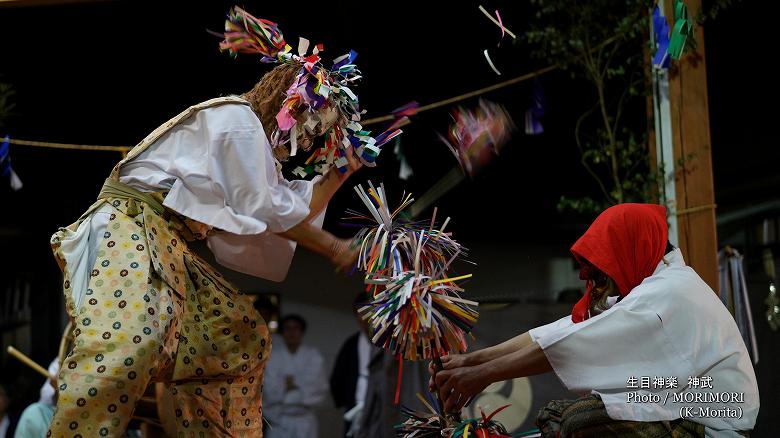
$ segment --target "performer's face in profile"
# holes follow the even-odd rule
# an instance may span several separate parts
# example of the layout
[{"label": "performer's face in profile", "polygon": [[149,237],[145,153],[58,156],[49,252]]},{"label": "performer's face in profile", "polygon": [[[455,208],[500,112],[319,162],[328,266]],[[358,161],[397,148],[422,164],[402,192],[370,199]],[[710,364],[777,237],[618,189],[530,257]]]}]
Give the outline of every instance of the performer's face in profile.
[{"label": "performer's face in profile", "polygon": [[333,127],[338,120],[340,115],[339,110],[330,105],[326,105],[318,109],[316,113],[311,113],[307,111],[303,111],[296,119],[297,123],[305,128],[299,131],[298,143],[302,148],[307,149],[311,146],[315,138],[324,134]]},{"label": "performer's face in profile", "polygon": [[591,315],[597,315],[608,309],[607,298],[611,296],[618,296],[620,295],[615,281],[607,275],[596,268],[590,265],[588,272],[589,274],[589,280],[593,282],[593,287],[591,291],[591,296],[590,311]]}]

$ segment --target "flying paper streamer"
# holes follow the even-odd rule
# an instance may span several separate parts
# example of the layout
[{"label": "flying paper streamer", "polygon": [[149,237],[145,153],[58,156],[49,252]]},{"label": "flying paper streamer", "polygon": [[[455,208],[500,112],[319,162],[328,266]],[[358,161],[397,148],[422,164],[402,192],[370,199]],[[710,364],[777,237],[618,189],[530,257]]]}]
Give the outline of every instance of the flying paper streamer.
[{"label": "flying paper streamer", "polygon": [[497,75],[501,75],[501,73],[496,67],[492,61],[488,53],[488,51],[486,48],[484,51],[484,55],[488,63],[491,68]]},{"label": "flying paper streamer", "polygon": [[230,10],[225,24],[224,41],[220,43],[220,49],[228,52],[235,57],[239,53],[260,54],[268,58],[276,58],[279,53],[289,49],[277,24],[268,20],[255,18],[244,10],[236,6]]},{"label": "flying paper streamer", "polygon": [[517,38],[515,34],[505,27],[497,10],[496,11],[496,15],[498,19],[494,18],[481,4],[478,8],[484,15],[494,23],[501,28],[502,32],[502,38],[504,33],[510,35],[513,39]]},{"label": "flying paper streamer", "polygon": [[491,161],[494,156],[499,154],[502,147],[508,142],[515,127],[508,113],[503,106],[484,100],[480,100],[478,107],[474,110],[458,107],[452,113],[453,122],[448,129],[446,137],[439,134],[439,137],[450,150],[458,161],[463,171],[470,176],[474,176]]},{"label": "flying paper streamer", "polygon": [[466,250],[444,230],[449,221],[449,217],[440,227],[436,227],[435,214],[430,222],[412,222],[402,219],[402,211],[414,202],[411,195],[405,195],[399,207],[391,212],[383,186],[375,187],[369,181],[369,190],[357,185],[355,190],[369,211],[368,215],[352,210],[347,211],[351,220],[361,220],[368,224],[355,237],[361,248],[356,268],[365,273],[365,282],[372,295],[371,301],[358,309],[359,314],[369,325],[373,343],[407,360],[418,360],[438,358],[447,354],[466,352],[466,337],[476,322],[478,303],[460,297],[463,290],[459,285],[460,281],[470,278],[471,274],[453,277],[447,276],[453,262],[466,255]]},{"label": "flying paper streamer", "polygon": [[413,170],[410,165],[404,151],[403,147],[401,143],[400,137],[397,137],[395,142],[394,153],[399,163],[399,171],[398,178],[405,181],[409,179],[413,174]]},{"label": "flying paper streamer", "polygon": [[[500,15],[498,10],[495,11],[497,17],[502,34],[502,40],[506,33],[506,30],[504,26]],[[500,44],[501,40],[500,39],[498,44],[500,47]]]}]

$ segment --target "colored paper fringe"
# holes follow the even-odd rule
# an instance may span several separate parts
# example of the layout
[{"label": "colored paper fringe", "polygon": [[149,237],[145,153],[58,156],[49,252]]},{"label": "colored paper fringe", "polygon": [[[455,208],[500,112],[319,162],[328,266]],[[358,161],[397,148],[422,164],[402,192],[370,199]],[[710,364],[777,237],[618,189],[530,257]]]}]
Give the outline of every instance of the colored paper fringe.
[{"label": "colored paper fringe", "polygon": [[430,359],[452,353],[463,353],[467,347],[465,336],[470,332],[478,317],[477,302],[464,299],[459,295],[464,291],[457,282],[470,278],[471,274],[455,277],[448,277],[449,270],[454,261],[466,255],[466,250],[445,231],[449,218],[437,230],[435,217],[429,222],[412,222],[402,219],[401,214],[413,201],[411,195],[405,195],[399,207],[391,212],[383,186],[375,187],[369,182],[368,192],[358,185],[355,190],[369,212],[369,216],[349,209],[347,219],[360,220],[369,223],[356,236],[360,251],[356,269],[365,272],[365,282],[372,295],[371,301],[357,310],[362,318],[370,324],[372,343],[408,360]]},{"label": "colored paper fringe", "polygon": [[501,148],[510,138],[515,126],[508,113],[503,106],[481,99],[476,110],[470,110],[463,107],[456,108],[452,113],[453,123],[449,126],[447,138],[439,134],[441,139],[454,155],[464,172],[473,177],[492,160],[493,156],[498,155]]},{"label": "colored paper fringe", "polygon": [[384,284],[385,288],[374,295],[373,301],[359,309],[359,313],[369,324],[372,329],[372,342],[376,345],[410,360],[430,359],[446,354],[466,352],[467,346],[465,336],[477,321],[476,302],[461,299],[457,292],[463,291],[455,283],[456,279],[433,280],[424,276],[418,276],[411,272],[403,272],[391,278],[376,276],[368,280],[374,284]]},{"label": "colored paper fringe", "polygon": [[[357,95],[349,87],[362,77],[354,62],[358,53],[354,51],[334,59],[331,68],[323,66],[320,54],[324,49],[322,44],[315,45],[309,55],[309,40],[300,37],[297,54],[292,53],[292,48],[286,42],[276,23],[255,17],[236,6],[231,9],[225,24],[224,40],[220,44],[220,50],[229,52],[234,57],[241,53],[262,55],[261,62],[274,63],[296,63],[302,67],[286,93],[286,97],[276,117],[278,127],[272,135],[270,141],[275,148],[289,144],[289,155],[296,155],[298,147],[298,135],[325,135],[325,146],[314,151],[303,166],[297,168],[292,172],[302,178],[317,173],[323,173],[334,165],[342,174],[348,171],[348,154],[353,152],[363,165],[373,167],[383,145],[401,133],[397,119],[378,136],[372,137],[359,123],[364,112],[360,108]],[[316,128],[321,122],[317,111],[324,107],[332,107],[339,111],[338,121],[325,132],[317,132]],[[297,114],[307,112],[307,121],[302,127],[297,121]]]},{"label": "colored paper fringe", "polygon": [[269,58],[274,58],[288,47],[277,24],[268,20],[255,18],[244,10],[236,6],[229,11],[228,18],[225,23],[224,41],[220,43],[220,49],[228,52],[234,57],[241,53],[253,54],[257,53]]},{"label": "colored paper fringe", "polygon": [[412,410],[402,405],[401,412],[401,416],[406,419],[401,423],[394,426],[396,434],[399,438],[440,438],[447,435],[442,433],[446,427],[443,423],[442,417],[438,415]]},{"label": "colored paper fringe", "polygon": [[458,425],[450,436],[450,438],[467,438],[472,436],[476,438],[493,438],[512,437],[501,424],[493,419],[494,416],[511,405],[505,405],[487,416],[480,408],[481,418],[477,419],[469,419],[464,421]]},{"label": "colored paper fringe", "polygon": [[510,405],[504,406],[487,415],[480,409],[481,418],[468,419],[463,421],[451,428],[446,425],[441,413],[418,394],[418,396],[431,413],[418,411],[402,406],[401,413],[404,421],[395,426],[396,435],[400,438],[419,438],[438,437],[461,438],[507,438],[511,437],[502,424],[492,418]]}]

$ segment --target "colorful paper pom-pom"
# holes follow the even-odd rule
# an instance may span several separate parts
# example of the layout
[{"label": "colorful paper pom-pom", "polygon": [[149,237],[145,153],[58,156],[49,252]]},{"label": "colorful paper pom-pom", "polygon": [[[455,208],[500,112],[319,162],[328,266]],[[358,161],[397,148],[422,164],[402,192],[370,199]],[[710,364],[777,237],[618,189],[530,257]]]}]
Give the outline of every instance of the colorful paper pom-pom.
[{"label": "colorful paper pom-pom", "polygon": [[403,219],[401,212],[413,202],[411,195],[405,195],[399,207],[391,212],[383,187],[375,187],[369,183],[368,192],[358,185],[355,189],[369,211],[369,216],[350,210],[351,219],[364,220],[369,224],[356,235],[360,250],[357,268],[366,273],[365,281],[372,294],[372,300],[359,309],[359,313],[370,325],[372,342],[408,360],[433,359],[447,354],[464,352],[467,346],[465,335],[470,332],[478,317],[477,303],[460,297],[463,290],[457,282],[470,278],[471,274],[451,277],[448,273],[454,261],[465,255],[465,249],[444,230],[449,220],[436,229],[435,217],[429,222],[414,222]]},{"label": "colorful paper pom-pom", "polygon": [[228,14],[228,18],[225,23],[224,41],[220,42],[220,50],[227,51],[235,57],[238,53],[259,54],[269,58],[276,58],[279,53],[289,49],[277,24],[268,20],[256,18],[238,6],[234,6]]},{"label": "colorful paper pom-pom", "polygon": [[446,137],[439,134],[440,138],[455,156],[464,172],[473,177],[481,168],[485,167],[509,140],[515,127],[507,111],[500,105],[484,100],[480,100],[479,106],[474,110],[459,107],[452,112],[453,123],[449,127]]}]

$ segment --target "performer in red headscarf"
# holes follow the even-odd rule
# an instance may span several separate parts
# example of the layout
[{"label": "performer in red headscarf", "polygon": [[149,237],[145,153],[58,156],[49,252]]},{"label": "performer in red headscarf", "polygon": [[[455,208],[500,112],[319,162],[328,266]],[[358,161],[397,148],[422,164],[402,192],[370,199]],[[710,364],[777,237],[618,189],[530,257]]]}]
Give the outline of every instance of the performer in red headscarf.
[{"label": "performer in red headscarf", "polygon": [[668,244],[665,208],[659,205],[639,204],[621,204],[605,210],[570,250],[581,265],[580,278],[586,281],[586,293],[566,317],[547,325],[538,327],[498,345],[466,354],[449,356],[443,359],[444,368],[431,381],[439,390],[447,412],[460,410],[467,401],[494,382],[554,371],[566,388],[583,397],[572,401],[553,401],[540,411],[537,421],[544,437],[588,436],[736,436],[753,428],[759,408],[757,383],[749,356],[734,320],[712,289],[684,262],[681,252]]}]

